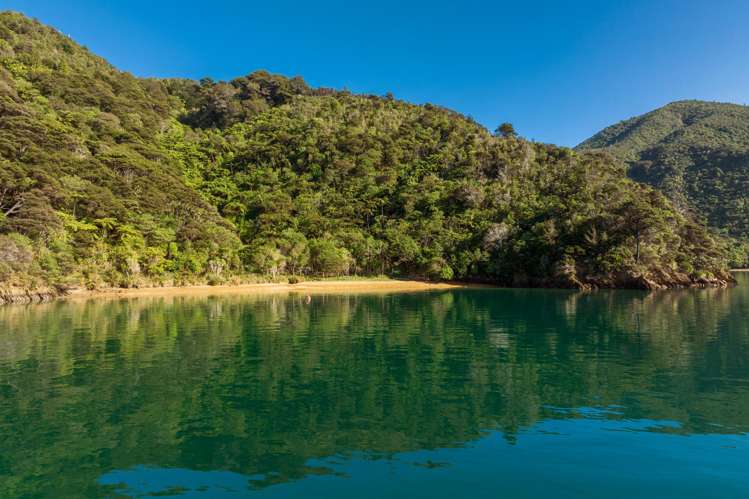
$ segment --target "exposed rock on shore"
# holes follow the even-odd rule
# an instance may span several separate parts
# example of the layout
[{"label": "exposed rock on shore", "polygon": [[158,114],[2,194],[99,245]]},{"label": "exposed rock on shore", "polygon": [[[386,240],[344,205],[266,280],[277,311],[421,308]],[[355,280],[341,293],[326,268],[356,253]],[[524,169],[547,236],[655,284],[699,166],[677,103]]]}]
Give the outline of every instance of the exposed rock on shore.
[{"label": "exposed rock on shore", "polygon": [[[697,288],[725,288],[733,285],[737,282],[729,271],[720,272],[707,276],[697,276],[674,271],[657,270],[646,272],[616,272],[600,275],[580,275],[575,272],[567,272],[558,274],[555,278],[537,282],[527,282],[526,285],[533,287],[563,288],[587,290],[600,289],[630,289],[653,290]],[[522,285],[515,281],[516,286]]]},{"label": "exposed rock on shore", "polygon": [[45,302],[66,295],[66,290],[61,288],[48,287],[38,288],[32,290],[18,287],[10,287],[6,288],[0,288],[0,304],[7,304],[18,303],[16,304]]}]

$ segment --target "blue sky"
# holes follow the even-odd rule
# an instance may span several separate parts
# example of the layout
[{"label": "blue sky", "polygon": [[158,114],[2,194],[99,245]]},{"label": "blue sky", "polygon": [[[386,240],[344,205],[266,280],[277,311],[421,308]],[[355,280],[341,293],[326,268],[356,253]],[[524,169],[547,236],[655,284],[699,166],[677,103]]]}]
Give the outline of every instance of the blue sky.
[{"label": "blue sky", "polygon": [[377,2],[265,0],[261,2],[230,0],[119,0],[0,0],[0,8],[20,11],[54,26],[119,67],[140,76],[230,79],[258,69],[303,77],[311,84],[379,95],[391,91],[396,97],[418,103],[430,102],[451,108],[471,116],[491,129],[505,120],[513,123],[520,134],[536,140],[573,146],[605,126],[673,101],[691,98],[749,104],[749,4],[746,0],[516,1],[477,2],[472,0],[414,2],[383,0]]}]

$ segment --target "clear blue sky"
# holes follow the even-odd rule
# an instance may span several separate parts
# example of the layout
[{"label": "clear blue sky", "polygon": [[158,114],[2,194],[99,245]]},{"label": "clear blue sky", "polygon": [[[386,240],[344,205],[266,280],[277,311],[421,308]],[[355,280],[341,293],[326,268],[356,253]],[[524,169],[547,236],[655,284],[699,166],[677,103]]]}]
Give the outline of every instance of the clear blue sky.
[{"label": "clear blue sky", "polygon": [[304,77],[310,84],[377,94],[393,91],[395,97],[419,103],[432,102],[472,116],[492,130],[501,122],[510,120],[525,137],[572,146],[608,125],[675,100],[691,98],[749,104],[749,0],[513,1],[476,2],[435,0],[415,2],[383,0],[375,2],[265,0],[261,2],[233,0],[0,0],[0,8],[17,10],[52,25],[119,67],[140,76],[230,79],[258,69]]}]

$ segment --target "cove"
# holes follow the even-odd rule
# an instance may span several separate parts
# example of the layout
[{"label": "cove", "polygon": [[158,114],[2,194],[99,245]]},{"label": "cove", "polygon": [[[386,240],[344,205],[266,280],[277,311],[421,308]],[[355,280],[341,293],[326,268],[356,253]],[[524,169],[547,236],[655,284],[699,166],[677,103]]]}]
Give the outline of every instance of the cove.
[{"label": "cove", "polygon": [[500,289],[457,289],[383,294],[273,295],[104,299],[0,307],[0,497],[456,497],[739,497],[749,492],[749,278],[743,273],[736,288],[655,292]]}]

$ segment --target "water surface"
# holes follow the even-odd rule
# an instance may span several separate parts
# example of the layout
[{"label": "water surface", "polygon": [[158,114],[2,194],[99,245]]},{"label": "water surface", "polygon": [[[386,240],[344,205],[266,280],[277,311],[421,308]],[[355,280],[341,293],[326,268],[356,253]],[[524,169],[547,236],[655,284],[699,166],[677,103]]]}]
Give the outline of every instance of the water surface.
[{"label": "water surface", "polygon": [[0,307],[0,497],[167,497],[348,498],[352,497],[675,498],[748,497],[749,481],[749,276],[743,274],[738,288],[650,293],[627,291],[584,293],[548,290],[467,289],[405,294],[313,296],[311,303],[294,295],[139,298]]}]

